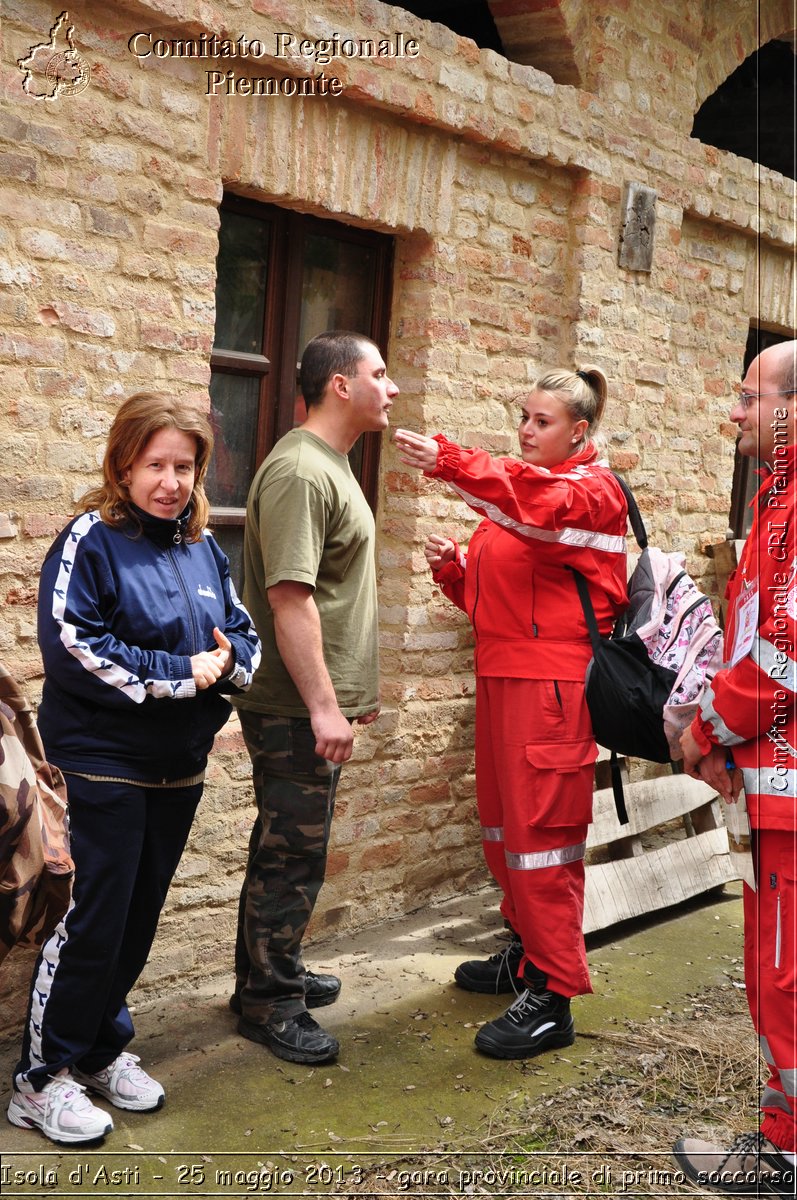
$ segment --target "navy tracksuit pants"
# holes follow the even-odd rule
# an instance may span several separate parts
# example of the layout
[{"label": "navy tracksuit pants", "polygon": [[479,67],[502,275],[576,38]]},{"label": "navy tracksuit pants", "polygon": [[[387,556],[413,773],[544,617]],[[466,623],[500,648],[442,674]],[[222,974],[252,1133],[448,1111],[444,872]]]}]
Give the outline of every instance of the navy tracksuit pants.
[{"label": "navy tracksuit pants", "polygon": [[91,781],[70,773],[67,777],[72,851],[76,871],[71,905],[63,920],[45,944],[35,966],[20,1063],[15,1070],[15,1086],[24,1092],[39,1091],[53,1074],[74,1065],[90,1075],[111,1064],[135,1034],[125,998],[144,968],[171,880],[179,863],[203,789],[203,783],[181,788],[149,788],[145,784]]}]

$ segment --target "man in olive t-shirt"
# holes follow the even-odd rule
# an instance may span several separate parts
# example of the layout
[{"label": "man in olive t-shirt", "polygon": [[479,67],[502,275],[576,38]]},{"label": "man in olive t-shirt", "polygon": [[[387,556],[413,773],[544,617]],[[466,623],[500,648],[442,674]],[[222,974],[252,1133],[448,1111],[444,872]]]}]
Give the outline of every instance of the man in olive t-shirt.
[{"label": "man in olive t-shirt", "polygon": [[250,692],[235,699],[252,764],[258,812],[250,840],[248,864],[240,901],[236,950],[236,990],[229,1003],[240,1015],[238,1032],[290,1061],[312,1064],[334,1059],[340,1046],[306,1011],[336,1000],[341,985],[338,978],[305,972],[300,945],[324,878],[328,839],[341,764],[352,755],[353,723],[370,724],[379,714],[374,519],[346,456],[363,432],[384,430],[398,388],[388,377],[378,346],[362,335],[334,330],[311,340],[300,364],[300,384],[308,414],[305,423],[282,437],[259,469],[249,491],[245,534],[243,597],[261,638],[264,652]]}]

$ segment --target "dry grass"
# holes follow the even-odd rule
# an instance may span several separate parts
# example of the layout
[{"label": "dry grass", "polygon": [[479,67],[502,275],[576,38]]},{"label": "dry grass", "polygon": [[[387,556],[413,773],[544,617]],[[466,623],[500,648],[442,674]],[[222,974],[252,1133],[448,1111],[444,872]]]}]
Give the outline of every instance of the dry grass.
[{"label": "dry grass", "polygon": [[661,1196],[694,1191],[680,1179],[668,1152],[673,1142],[681,1133],[718,1138],[723,1143],[757,1124],[758,1054],[743,990],[731,984],[700,994],[686,1013],[670,1014],[644,1024],[629,1021],[624,1029],[595,1035],[595,1060],[602,1065],[589,1081],[495,1114],[488,1128],[433,1155],[419,1154],[368,1169],[359,1187],[348,1186],[346,1194],[359,1197],[480,1195],[597,1196]]}]

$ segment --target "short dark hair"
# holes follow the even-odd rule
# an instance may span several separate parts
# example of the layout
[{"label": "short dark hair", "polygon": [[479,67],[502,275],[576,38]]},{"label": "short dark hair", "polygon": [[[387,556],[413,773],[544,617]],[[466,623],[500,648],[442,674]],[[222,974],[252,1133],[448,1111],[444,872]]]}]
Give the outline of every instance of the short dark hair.
[{"label": "short dark hair", "polygon": [[336,374],[351,376],[355,374],[359,363],[365,355],[367,347],[372,346],[378,350],[377,344],[365,335],[350,331],[334,330],[319,334],[306,345],[300,364],[300,387],[303,397],[308,408],[320,403],[329,380]]}]

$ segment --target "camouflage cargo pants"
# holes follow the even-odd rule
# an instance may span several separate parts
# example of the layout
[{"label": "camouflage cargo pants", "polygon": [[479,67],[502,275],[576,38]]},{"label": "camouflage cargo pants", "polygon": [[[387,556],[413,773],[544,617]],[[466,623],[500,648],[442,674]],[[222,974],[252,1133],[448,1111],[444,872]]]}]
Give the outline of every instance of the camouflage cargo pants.
[{"label": "camouflage cargo pants", "polygon": [[324,879],[329,835],[340,768],[317,756],[309,719],[281,717],[240,711],[242,731],[252,762],[254,787],[258,813],[250,838],[248,862],[239,905],[235,958],[236,984],[244,1014],[248,1020],[266,1024],[277,1011],[284,1018],[303,1011],[305,974],[300,945]]}]

